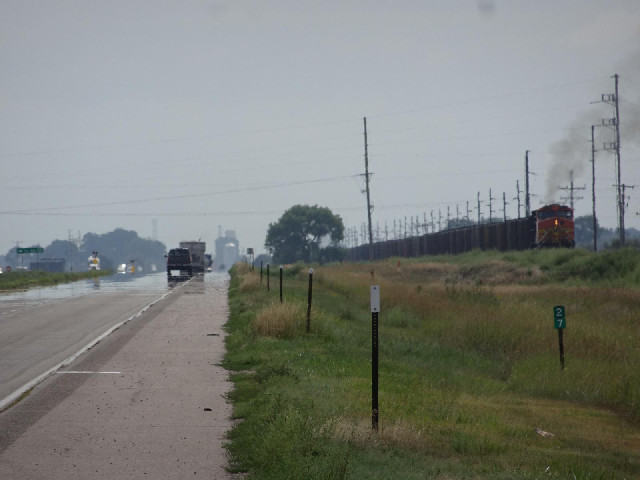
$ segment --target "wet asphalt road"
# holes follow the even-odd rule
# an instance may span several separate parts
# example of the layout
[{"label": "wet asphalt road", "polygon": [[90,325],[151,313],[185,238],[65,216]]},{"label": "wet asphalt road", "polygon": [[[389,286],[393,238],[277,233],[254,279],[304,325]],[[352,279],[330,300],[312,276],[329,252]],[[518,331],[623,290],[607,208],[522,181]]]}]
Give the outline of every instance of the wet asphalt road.
[{"label": "wet asphalt road", "polygon": [[107,278],[97,281],[91,280],[0,295],[0,409],[9,401],[12,394],[80,351],[111,328],[130,318],[147,306],[171,291],[166,279],[166,273],[132,278]]},{"label": "wet asphalt road", "polygon": [[[0,414],[0,477],[14,480],[31,479],[143,479],[152,478],[177,479],[201,477],[219,479],[233,478],[226,470],[228,464],[223,446],[226,431],[231,427],[231,408],[225,399],[229,389],[228,372],[219,366],[224,354],[224,324],[227,319],[227,277],[212,275],[187,282],[106,337],[95,346],[39,383],[26,397]],[[32,312],[61,309],[79,316],[89,304],[94,310],[109,311],[115,299],[129,298],[119,293],[100,300],[89,300],[82,296],[67,299],[59,307],[56,302],[27,309]]]}]

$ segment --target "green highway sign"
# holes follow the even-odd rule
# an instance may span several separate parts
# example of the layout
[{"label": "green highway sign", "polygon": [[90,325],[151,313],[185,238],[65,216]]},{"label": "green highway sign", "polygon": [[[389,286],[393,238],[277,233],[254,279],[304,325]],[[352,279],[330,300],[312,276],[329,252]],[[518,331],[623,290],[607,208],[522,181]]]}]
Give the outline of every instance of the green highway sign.
[{"label": "green highway sign", "polygon": [[17,254],[41,253],[43,253],[44,249],[40,247],[23,248],[17,247]]},{"label": "green highway sign", "polygon": [[554,325],[555,329],[566,329],[566,324],[565,307],[563,306],[553,306],[554,316]]}]

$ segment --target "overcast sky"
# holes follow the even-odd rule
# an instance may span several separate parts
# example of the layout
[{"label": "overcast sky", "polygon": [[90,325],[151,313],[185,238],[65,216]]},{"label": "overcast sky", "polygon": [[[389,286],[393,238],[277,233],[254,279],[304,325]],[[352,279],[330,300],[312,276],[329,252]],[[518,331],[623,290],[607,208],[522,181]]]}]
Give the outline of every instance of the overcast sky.
[{"label": "overcast sky", "polygon": [[[455,215],[477,217],[477,196],[480,191],[482,217],[489,217],[489,189],[494,217],[502,217],[504,191],[509,219],[518,217],[516,181],[524,190],[524,156],[530,150],[532,208],[566,195],[570,169],[575,171],[576,197],[576,216],[591,214],[590,126],[614,115],[610,106],[597,102],[603,93],[614,93],[613,73],[619,74],[623,184],[639,186],[629,191],[626,225],[640,228],[640,5],[637,0],[489,0],[341,1],[69,0],[0,0],[0,254],[15,246],[48,245],[52,240],[125,228],[151,239],[155,218],[158,238],[170,249],[181,240],[203,239],[212,249],[219,228],[236,231],[241,247],[263,252],[266,228],[293,204],[325,205],[341,216],[347,227],[359,227],[366,219],[366,199],[362,193],[364,165],[363,117],[367,117],[374,227],[393,229],[394,219]],[[596,155],[598,218],[605,227],[616,227],[613,154],[600,150]],[[600,127],[597,147],[613,139],[612,132]]]}]

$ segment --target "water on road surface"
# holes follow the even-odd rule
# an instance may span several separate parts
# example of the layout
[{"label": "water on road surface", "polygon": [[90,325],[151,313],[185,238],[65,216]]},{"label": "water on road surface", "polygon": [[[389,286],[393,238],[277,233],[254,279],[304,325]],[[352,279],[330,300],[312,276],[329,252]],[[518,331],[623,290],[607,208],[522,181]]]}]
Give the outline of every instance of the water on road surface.
[{"label": "water on road surface", "polygon": [[[0,291],[0,316],[16,310],[57,300],[67,299],[87,295],[97,295],[116,292],[127,292],[131,294],[147,295],[157,293],[159,296],[173,288],[182,285],[182,282],[168,282],[166,272],[161,272],[153,274],[115,274],[111,276],[84,280],[52,286],[40,287],[33,287],[27,290],[9,291]],[[204,281],[208,283],[223,284],[228,278],[228,273],[218,271],[205,274]]]}]

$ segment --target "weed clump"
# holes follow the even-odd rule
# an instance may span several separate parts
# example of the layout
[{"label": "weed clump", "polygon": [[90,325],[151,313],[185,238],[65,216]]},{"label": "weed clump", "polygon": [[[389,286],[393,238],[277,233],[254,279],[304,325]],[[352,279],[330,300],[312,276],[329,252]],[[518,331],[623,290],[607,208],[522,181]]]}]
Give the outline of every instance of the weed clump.
[{"label": "weed clump", "polygon": [[239,287],[238,287],[241,292],[246,293],[252,292],[258,290],[260,287],[260,280],[258,275],[254,274],[247,273],[241,277],[241,281]]},{"label": "weed clump", "polygon": [[305,324],[305,311],[302,305],[298,303],[281,303],[278,302],[270,304],[263,308],[257,313],[255,318],[250,324],[251,333],[256,336],[262,336],[278,338],[292,338],[304,332]]}]

